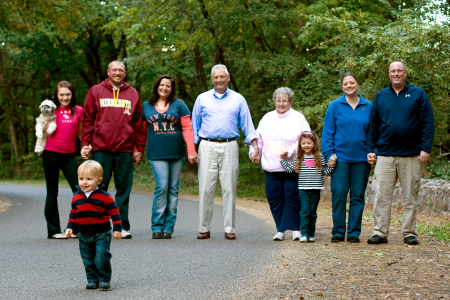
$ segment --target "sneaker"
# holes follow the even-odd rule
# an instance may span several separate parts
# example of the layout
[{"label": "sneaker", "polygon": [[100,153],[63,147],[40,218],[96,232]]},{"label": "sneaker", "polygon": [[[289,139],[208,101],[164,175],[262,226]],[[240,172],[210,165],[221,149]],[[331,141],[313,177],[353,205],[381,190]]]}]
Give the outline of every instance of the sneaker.
[{"label": "sneaker", "polygon": [[152,239],[161,239],[162,237],[162,233],[160,232],[155,232],[153,233],[152,234]]},{"label": "sneaker", "polygon": [[162,239],[171,239],[171,237],[172,233],[170,233],[164,232],[162,235]]},{"label": "sneaker", "polygon": [[360,241],[359,237],[353,236],[349,237],[347,239],[348,242],[353,243],[359,243]]},{"label": "sneaker", "polygon": [[368,239],[367,243],[368,242],[370,244],[376,244],[387,243],[387,239],[383,238],[382,237],[378,235],[374,235],[372,238]]},{"label": "sneaker", "polygon": [[284,240],[285,235],[284,232],[278,232],[278,233],[274,235],[273,240],[276,241],[280,241]]},{"label": "sneaker", "polygon": [[308,237],[308,242],[315,242],[315,237]]},{"label": "sneaker", "polygon": [[414,236],[409,236],[404,239],[404,242],[409,245],[415,245],[419,244],[419,243],[418,239]]},{"label": "sneaker", "polygon": [[299,240],[301,236],[300,231],[293,231],[292,234],[292,240],[297,241],[295,240]]},{"label": "sneaker", "polygon": [[132,237],[132,236],[129,231],[123,230],[122,231],[122,239],[131,239]]},{"label": "sneaker", "polygon": [[97,289],[98,287],[98,282],[88,282],[88,283],[85,288],[88,289]]},{"label": "sneaker", "polygon": [[65,234],[61,233],[57,233],[50,237],[47,238],[52,239],[68,239],[67,235],[66,237]]},{"label": "sneaker", "polygon": [[308,238],[305,236],[301,236],[303,237],[300,237],[299,241],[302,242],[308,242]]},{"label": "sneaker", "polygon": [[110,289],[110,282],[100,282],[98,287],[102,290],[104,291]]},{"label": "sneaker", "polygon": [[338,242],[345,241],[344,237],[338,236],[334,236],[331,238],[331,242]]}]

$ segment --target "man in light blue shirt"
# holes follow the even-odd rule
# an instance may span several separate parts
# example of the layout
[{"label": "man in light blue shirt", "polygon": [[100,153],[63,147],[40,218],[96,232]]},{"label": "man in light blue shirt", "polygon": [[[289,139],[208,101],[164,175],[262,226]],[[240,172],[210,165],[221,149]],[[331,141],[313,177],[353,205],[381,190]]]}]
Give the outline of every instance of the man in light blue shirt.
[{"label": "man in light blue shirt", "polygon": [[199,143],[198,156],[199,167],[198,171],[199,183],[199,208],[200,222],[198,239],[205,239],[210,237],[210,224],[212,217],[215,192],[217,181],[219,175],[223,197],[223,214],[225,234],[225,239],[235,239],[235,217],[236,193],[239,165],[239,151],[236,139],[239,138],[239,125],[247,138],[243,141],[247,144],[251,143],[255,148],[253,159],[258,161],[260,155],[256,139],[256,134],[247,103],[242,95],[228,88],[230,76],[225,65],[216,65],[212,68],[211,77],[214,88],[199,95],[193,108],[192,121],[195,143]]}]

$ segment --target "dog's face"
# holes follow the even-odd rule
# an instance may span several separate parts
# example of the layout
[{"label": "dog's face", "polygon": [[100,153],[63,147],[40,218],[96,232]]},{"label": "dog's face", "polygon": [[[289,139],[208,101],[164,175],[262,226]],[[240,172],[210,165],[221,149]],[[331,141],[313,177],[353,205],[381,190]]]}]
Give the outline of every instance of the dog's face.
[{"label": "dog's face", "polygon": [[47,115],[54,113],[55,109],[56,109],[56,105],[50,100],[44,100],[39,107],[40,110],[42,114]]}]

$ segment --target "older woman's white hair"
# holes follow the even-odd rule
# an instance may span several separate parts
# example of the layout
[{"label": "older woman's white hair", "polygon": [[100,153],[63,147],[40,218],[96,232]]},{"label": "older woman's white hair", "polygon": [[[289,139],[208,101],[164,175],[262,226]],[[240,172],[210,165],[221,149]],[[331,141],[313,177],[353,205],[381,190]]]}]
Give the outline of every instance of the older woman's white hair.
[{"label": "older woman's white hair", "polygon": [[290,88],[286,87],[281,87],[277,89],[276,89],[274,93],[273,94],[273,101],[275,102],[277,97],[280,95],[284,94],[288,95],[288,99],[292,104],[294,97],[294,93]]}]

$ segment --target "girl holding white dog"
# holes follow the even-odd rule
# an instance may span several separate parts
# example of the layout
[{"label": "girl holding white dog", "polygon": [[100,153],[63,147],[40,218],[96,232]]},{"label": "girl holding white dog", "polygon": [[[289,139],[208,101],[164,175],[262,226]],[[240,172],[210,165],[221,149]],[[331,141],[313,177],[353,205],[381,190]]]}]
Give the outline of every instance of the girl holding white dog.
[{"label": "girl holding white dog", "polygon": [[[75,89],[71,83],[66,81],[62,81],[57,84],[54,96],[53,101],[57,107],[55,111],[56,117],[56,130],[48,136],[43,154],[43,163],[46,182],[47,193],[44,213],[47,222],[48,238],[55,239],[63,239],[67,237],[61,232],[57,198],[58,194],[59,172],[61,169],[73,192],[77,190],[75,186],[78,184],[77,172],[78,166],[75,157],[77,135],[81,140],[81,135],[84,116],[84,111],[82,107],[76,105]],[[48,135],[47,130],[48,122],[43,131],[44,135]],[[72,237],[76,237],[77,232],[74,232]]]}]

